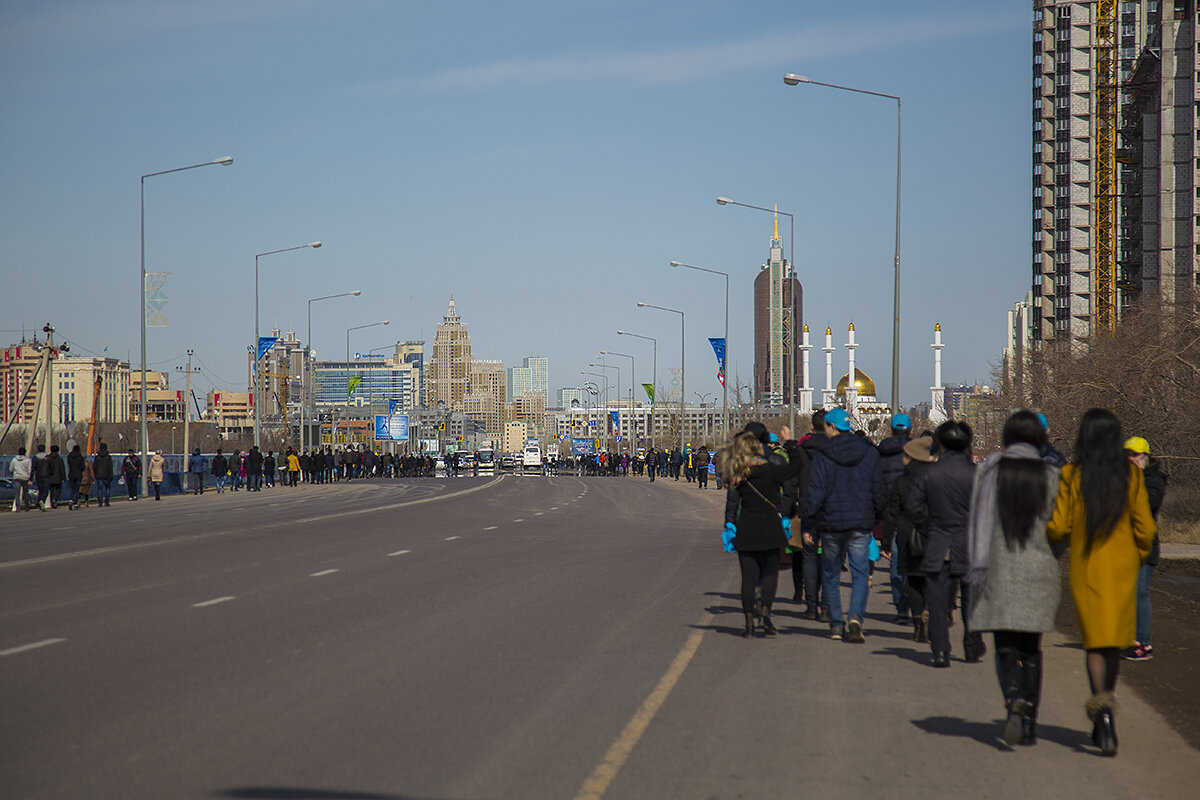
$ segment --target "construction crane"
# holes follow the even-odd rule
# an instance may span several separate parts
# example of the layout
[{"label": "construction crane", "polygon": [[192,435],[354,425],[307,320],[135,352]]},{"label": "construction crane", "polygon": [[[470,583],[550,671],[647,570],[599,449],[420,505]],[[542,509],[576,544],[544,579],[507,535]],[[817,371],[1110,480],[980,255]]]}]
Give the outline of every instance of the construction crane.
[{"label": "construction crane", "polygon": [[1118,83],[1117,78],[1116,43],[1117,0],[1098,0],[1096,28],[1096,138],[1094,239],[1095,243],[1094,298],[1094,330],[1098,331],[1114,331],[1116,320],[1116,155]]},{"label": "construction crane", "polygon": [[103,380],[101,375],[96,375],[93,394],[93,399],[90,422],[89,421],[86,455],[96,455],[96,435],[99,401]]}]

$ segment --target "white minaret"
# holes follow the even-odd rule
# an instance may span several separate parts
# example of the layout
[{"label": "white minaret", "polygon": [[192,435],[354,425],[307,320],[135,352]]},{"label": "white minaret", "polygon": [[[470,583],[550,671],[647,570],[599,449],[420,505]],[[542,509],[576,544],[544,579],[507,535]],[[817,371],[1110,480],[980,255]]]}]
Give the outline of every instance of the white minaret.
[{"label": "white minaret", "polygon": [[809,336],[809,328],[806,323],[802,329],[802,343],[799,348],[802,352],[802,364],[803,382],[801,390],[801,413],[811,414],[813,410],[813,389],[810,385],[810,357],[809,352],[812,348]]},{"label": "white minaret", "polygon": [[942,385],[941,360],[941,351],[946,346],[942,343],[940,323],[934,327],[934,341],[931,347],[934,351],[934,380],[931,389],[931,408],[929,416],[930,422],[936,425],[946,421],[948,417],[945,410],[945,394]]},{"label": "white minaret", "polygon": [[848,340],[847,344],[849,367],[846,391],[846,409],[852,421],[858,424],[857,391],[857,372],[855,362],[855,351],[859,345],[856,343],[854,323],[850,323],[848,329]]},{"label": "white minaret", "polygon": [[823,409],[832,409],[836,404],[836,391],[833,381],[832,359],[835,349],[832,344],[832,333],[831,328],[827,326],[825,337],[825,346],[821,349],[825,354],[825,388],[823,392],[822,405]]}]

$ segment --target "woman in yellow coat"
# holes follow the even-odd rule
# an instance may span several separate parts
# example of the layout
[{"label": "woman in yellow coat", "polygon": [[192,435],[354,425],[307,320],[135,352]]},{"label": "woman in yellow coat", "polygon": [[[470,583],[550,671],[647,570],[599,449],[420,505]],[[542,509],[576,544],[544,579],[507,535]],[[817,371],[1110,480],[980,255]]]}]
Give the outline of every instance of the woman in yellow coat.
[{"label": "woman in yellow coat", "polygon": [[1070,585],[1079,620],[1092,694],[1085,708],[1094,724],[1092,738],[1104,755],[1115,755],[1117,746],[1114,723],[1115,695],[1121,648],[1130,646],[1136,637],[1136,588],[1139,569],[1144,558],[1149,554],[1156,530],[1142,473],[1125,458],[1120,421],[1109,410],[1094,408],[1083,414],[1075,446],[1074,461],[1062,469],[1056,506],[1047,528],[1051,541],[1068,539],[1071,551]]}]

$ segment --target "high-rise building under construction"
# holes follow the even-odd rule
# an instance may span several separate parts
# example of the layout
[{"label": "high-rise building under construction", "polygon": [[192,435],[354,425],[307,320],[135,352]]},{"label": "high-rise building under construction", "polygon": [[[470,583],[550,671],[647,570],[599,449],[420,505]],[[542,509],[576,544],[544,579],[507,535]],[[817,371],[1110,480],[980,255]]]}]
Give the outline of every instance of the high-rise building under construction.
[{"label": "high-rise building under construction", "polygon": [[1198,192],[1200,113],[1197,67],[1197,15],[1194,0],[1090,0],[1035,0],[1033,34],[1033,175],[1032,308],[1027,316],[1031,341],[1082,339],[1096,331],[1113,329],[1123,309],[1143,295],[1154,292],[1170,302],[1185,291],[1198,289]]}]

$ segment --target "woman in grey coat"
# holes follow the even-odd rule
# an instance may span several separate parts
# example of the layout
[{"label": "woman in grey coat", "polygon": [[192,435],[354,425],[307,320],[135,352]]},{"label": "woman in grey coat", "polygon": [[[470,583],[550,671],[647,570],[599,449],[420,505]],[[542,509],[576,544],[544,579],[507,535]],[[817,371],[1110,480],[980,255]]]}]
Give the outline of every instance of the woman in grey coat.
[{"label": "woman in grey coat", "polygon": [[1036,720],[1042,680],[1041,633],[1052,630],[1062,588],[1059,570],[1045,528],[1055,506],[1060,470],[1042,461],[1038,452],[1046,436],[1035,414],[1024,410],[1014,413],[1005,424],[1002,435],[1004,450],[988,457],[978,470],[973,490],[968,530],[968,546],[970,597],[969,621],[972,630],[994,632],[996,670],[1008,714],[1003,735],[1007,744],[1036,744]]}]

